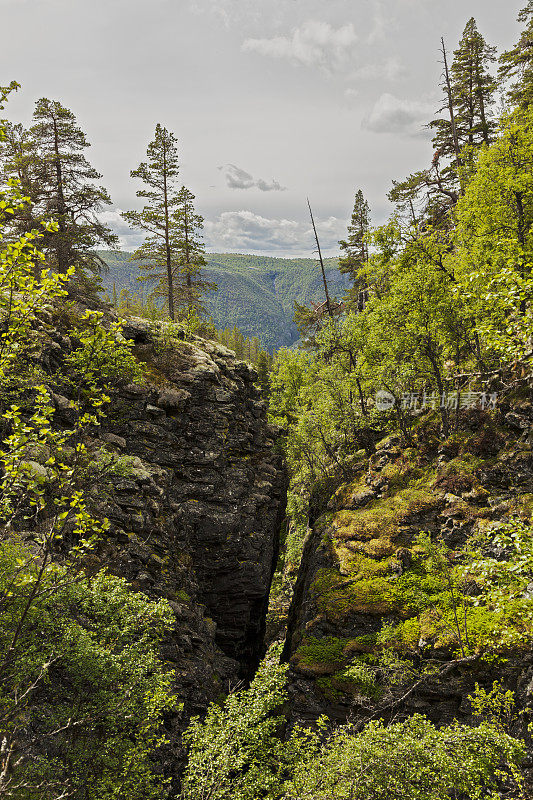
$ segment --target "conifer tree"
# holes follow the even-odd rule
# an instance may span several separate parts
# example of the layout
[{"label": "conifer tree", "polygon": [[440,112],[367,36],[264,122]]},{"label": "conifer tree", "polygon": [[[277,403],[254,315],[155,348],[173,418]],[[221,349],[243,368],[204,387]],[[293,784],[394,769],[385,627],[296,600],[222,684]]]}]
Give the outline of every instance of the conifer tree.
[{"label": "conifer tree", "polygon": [[491,66],[496,60],[496,48],[487,44],[477,28],[475,19],[471,17],[466,26],[458,48],[455,52],[452,67],[454,99],[458,110],[457,117],[457,124],[459,139],[473,146],[483,143],[488,145],[492,139],[496,127],[496,123],[491,113],[496,89],[496,82],[490,71]]},{"label": "conifer tree", "polygon": [[533,104],[533,0],[529,0],[526,6],[519,12],[517,20],[526,24],[516,45],[500,57],[499,77],[505,80],[512,80],[507,95],[510,104],[526,108]]},{"label": "conifer tree", "polygon": [[73,113],[56,101],[43,98],[37,101],[33,116],[34,124],[28,131],[19,124],[6,124],[6,133],[0,153],[4,178],[15,177],[20,183],[22,191],[30,198],[32,205],[14,217],[12,227],[15,235],[20,235],[37,226],[40,221],[51,220],[57,223],[57,230],[44,230],[41,248],[47,256],[48,261],[59,273],[66,273],[71,266],[87,267],[97,273],[104,263],[93,251],[96,245],[114,246],[118,241],[117,236],[98,219],[97,213],[112,202],[104,187],[95,184],[102,176],[90,165],[83,152],[90,146]]},{"label": "conifer tree", "polygon": [[489,67],[495,60],[495,48],[488,45],[478,30],[473,16],[467,23],[458,47],[454,52],[453,61],[449,72],[445,63],[445,80],[444,87],[446,99],[442,111],[446,109],[447,117],[433,120],[429,126],[435,130],[433,143],[440,156],[447,156],[452,158],[455,170],[460,160],[459,153],[465,145],[476,146],[489,143],[495,128],[495,123],[490,112],[494,99],[496,84]]},{"label": "conifer tree", "polygon": [[408,210],[413,222],[418,223],[415,203],[423,197],[425,204],[421,215],[434,226],[447,228],[450,224],[449,208],[455,205],[464,188],[460,182],[461,167],[465,167],[465,159],[471,164],[471,155],[476,148],[492,141],[496,125],[492,112],[497,84],[489,71],[495,59],[495,48],[487,44],[477,28],[475,19],[471,18],[466,25],[450,66],[445,44],[442,39],[441,50],[443,61],[442,87],[444,96],[438,117],[427,125],[434,131],[433,144],[436,150],[430,167],[413,174],[403,181],[394,181],[389,197],[403,211]]},{"label": "conifer tree", "polygon": [[35,166],[37,157],[35,140],[28,129],[24,128],[20,123],[13,123],[7,121],[2,121],[3,131],[3,137],[0,143],[0,168],[2,177],[6,182],[11,178],[16,178],[23,194],[31,199],[34,204],[38,201],[38,187],[35,180]]},{"label": "conifer tree", "polygon": [[170,318],[175,321],[173,274],[178,262],[178,253],[176,252],[175,223],[173,219],[180,206],[179,193],[177,179],[179,168],[176,136],[158,123],[156,126],[154,139],[149,144],[147,150],[147,160],[131,173],[131,177],[140,179],[146,186],[136,192],[137,197],[143,198],[147,201],[141,211],[128,211],[123,214],[124,219],[133,227],[139,228],[149,234],[144,242],[132,256],[132,260],[137,259],[148,262],[145,268],[145,280],[158,280],[158,291],[166,296]]},{"label": "conifer tree", "polygon": [[115,245],[118,239],[111,229],[98,220],[96,213],[111,202],[107,191],[93,182],[103,177],[87,161],[83,151],[89,146],[85,134],[77,124],[74,114],[58,102],[42,98],[37,101],[33,116],[34,122],[30,132],[35,142],[36,155],[34,177],[40,193],[37,198],[43,217],[57,222],[58,231],[45,236],[44,249],[51,258],[58,272],[63,273],[78,262],[97,271],[103,263],[92,251],[96,244]]},{"label": "conifer tree", "polygon": [[171,218],[171,248],[178,255],[173,269],[175,280],[176,305],[188,313],[194,312],[198,314],[204,311],[201,299],[203,292],[217,290],[217,285],[201,278],[201,268],[206,265],[205,248],[201,233],[203,226],[203,217],[196,213],[194,207],[195,196],[183,185],[177,194],[177,207]]},{"label": "conifer tree", "polygon": [[348,274],[354,284],[348,293],[347,300],[348,305],[362,310],[365,301],[366,283],[359,273],[368,261],[368,249],[367,238],[370,228],[370,208],[360,188],[356,194],[350,223],[348,227],[348,238],[339,242],[340,247],[344,254],[339,260],[339,268],[341,272]]}]

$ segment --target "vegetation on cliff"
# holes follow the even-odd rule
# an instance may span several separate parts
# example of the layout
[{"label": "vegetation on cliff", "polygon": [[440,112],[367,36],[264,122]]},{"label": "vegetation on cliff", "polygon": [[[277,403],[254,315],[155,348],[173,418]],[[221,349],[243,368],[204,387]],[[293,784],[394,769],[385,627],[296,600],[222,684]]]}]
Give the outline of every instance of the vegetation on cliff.
[{"label": "vegetation on cliff", "polygon": [[[14,239],[8,224],[29,202],[14,181],[0,193],[0,303],[2,314],[2,346],[0,350],[0,393],[2,408],[0,578],[0,796],[17,798],[104,797],[158,798],[166,795],[165,782],[151,757],[161,743],[161,715],[173,700],[169,690],[171,674],[160,660],[157,647],[172,618],[169,606],[134,592],[125,582],[91,566],[91,554],[109,523],[91,514],[89,494],[108,490],[113,473],[128,471],[126,464],[94,446],[93,432],[100,425],[108,399],[105,387],[139,374],[139,367],[116,327],[106,331],[100,324],[102,314],[89,311],[67,332],[77,343],[61,370],[46,374],[40,354],[55,312],[67,295],[65,287],[74,270],[67,266],[65,274],[50,272],[39,248],[43,234],[35,228]],[[71,426],[61,429],[54,422],[58,393],[68,384],[76,386],[77,400],[69,405]],[[45,224],[44,233],[61,231],[58,223]]]},{"label": "vegetation on cliff", "polygon": [[[513,77],[508,110],[494,118],[493,52],[470,19],[449,68],[444,44],[444,117],[433,121],[436,151],[431,167],[394,184],[391,196],[398,208],[388,223],[373,230],[363,192],[358,190],[341,266],[351,280],[343,312],[334,318],[309,309],[307,350],[280,350],[270,377],[266,353],[262,359],[263,392],[269,393],[271,420],[281,427],[292,484],[276,599],[286,604],[303,551],[285,647],[273,646],[248,686],[232,692],[219,675],[220,696],[203,717],[193,717],[184,735],[182,800],[341,798],[405,800],[524,798],[529,785],[521,770],[530,741],[528,721],[533,633],[533,449],[531,404],[533,217],[533,128],[529,60],[524,48],[533,11],[530,3],[519,17],[529,25],[520,44],[502,59],[502,73]],[[82,153],[87,144],[71,113],[58,104],[41,100],[33,129],[0,128],[6,178],[0,191],[0,400],[2,415],[0,504],[0,796],[26,800],[142,800],[177,796],[169,769],[167,735],[179,712],[166,644],[179,615],[196,614],[197,630],[219,630],[224,673],[256,661],[275,544],[261,535],[261,515],[275,523],[282,489],[272,503],[276,470],[268,460],[249,477],[245,466],[273,448],[274,428],[258,436],[266,409],[244,363],[217,384],[228,351],[218,348],[219,363],[189,343],[199,325],[202,249],[190,191],[166,186],[178,171],[173,137],[159,125],[145,164],[133,173],[148,185],[146,209],[126,216],[154,234],[137,255],[151,259],[172,320],[180,303],[186,311],[180,324],[114,321],[69,299],[84,267],[97,267],[96,243],[112,241],[94,214],[109,199]],[[204,586],[202,602],[190,611],[187,591],[175,589],[172,602],[151,598],[102,568],[100,554],[111,526],[101,503],[136,474],[169,503],[150,510],[191,528],[198,575],[215,561],[223,596]],[[113,389],[128,384],[152,420],[181,415],[192,394],[168,385],[164,365],[174,374],[206,377],[201,390],[217,408],[210,418],[186,418],[203,443],[183,470],[188,485],[173,495],[168,473],[106,447],[97,434],[109,409]],[[218,454],[207,445],[230,438],[238,394],[247,410],[224,466],[236,476],[230,507],[220,508]],[[184,429],[165,418],[166,428],[142,418],[132,428],[158,450],[165,435],[173,448]],[[191,553],[176,554],[184,573],[195,563]],[[183,649],[188,652],[204,640],[183,634]],[[138,385],[149,376],[159,405]],[[160,576],[167,572],[168,552],[155,558]],[[452,680],[445,716],[438,704]],[[48,204],[37,194],[41,180],[53,202]],[[436,710],[436,721],[417,712],[419,707]],[[122,336],[129,323],[135,345]],[[247,547],[231,550],[233,536]],[[202,524],[212,537],[197,537]],[[134,509],[145,500],[129,496]],[[250,503],[248,517],[236,512]]]}]

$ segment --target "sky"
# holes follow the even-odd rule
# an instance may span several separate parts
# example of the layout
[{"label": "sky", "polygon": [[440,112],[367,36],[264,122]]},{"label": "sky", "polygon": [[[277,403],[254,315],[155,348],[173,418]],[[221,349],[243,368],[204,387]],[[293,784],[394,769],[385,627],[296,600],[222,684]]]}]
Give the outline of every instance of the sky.
[{"label": "sky", "polygon": [[92,145],[86,155],[103,176],[101,182],[109,191],[114,204],[101,215],[119,234],[122,248],[132,250],[143,238],[121,219],[120,212],[141,207],[130,171],[138,166],[159,122],[179,137],[180,181],[195,193],[197,209],[205,218],[204,235],[208,251],[251,253],[274,256],[312,257],[315,246],[305,199],[310,197],[324,254],[335,255],[348,223],[356,191],[361,187],[370,205],[373,224],[382,224],[393,210],[386,197],[392,182],[428,165],[433,151],[425,125],[441,106],[439,37],[444,36],[448,50],[455,50],[467,20],[473,15],[483,36],[501,52],[513,45],[520,30],[515,18],[525,0],[282,0],[0,0],[2,43],[0,50],[0,85],[15,79],[22,86],[3,112],[10,120],[30,124],[35,101],[42,96],[59,101],[73,111]]}]

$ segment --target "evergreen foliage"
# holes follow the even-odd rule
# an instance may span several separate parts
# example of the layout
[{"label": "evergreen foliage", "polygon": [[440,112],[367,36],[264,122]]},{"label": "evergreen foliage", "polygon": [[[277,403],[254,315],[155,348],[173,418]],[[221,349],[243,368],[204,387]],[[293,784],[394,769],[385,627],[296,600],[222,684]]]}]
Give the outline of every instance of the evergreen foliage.
[{"label": "evergreen foliage", "polygon": [[141,180],[146,186],[136,191],[136,196],[147,201],[141,211],[130,211],[123,214],[125,220],[133,227],[142,229],[148,234],[140,248],[132,256],[150,263],[148,278],[158,278],[158,289],[166,297],[170,319],[175,319],[174,304],[173,271],[175,255],[172,248],[172,225],[171,218],[178,206],[177,176],[179,172],[176,136],[157,123],[154,138],[147,147],[147,161],[141,163],[138,168],[131,171],[131,177]]},{"label": "evergreen foliage", "polygon": [[131,258],[141,261],[142,279],[155,283],[154,293],[165,298],[172,322],[178,317],[203,310],[201,299],[203,293],[215,289],[216,285],[200,277],[201,267],[206,263],[203,254],[204,248],[200,232],[203,226],[203,218],[195,212],[193,203],[194,195],[184,186],[178,189],[177,180],[179,169],[176,137],[170,132],[157,123],[154,140],[147,147],[147,161],[131,172],[131,177],[140,179],[146,187],[137,191],[137,197],[148,200],[141,211],[130,211],[123,214],[126,221],[135,228],[139,228],[149,234]]},{"label": "evergreen foliage", "polygon": [[[75,798],[146,798],[161,800],[168,795],[168,784],[157,768],[155,753],[162,743],[161,726],[163,712],[174,703],[169,691],[172,676],[159,659],[158,647],[174,616],[165,601],[155,603],[132,591],[123,580],[89,569],[90,553],[110,523],[92,515],[86,489],[108,490],[116,459],[95,449],[93,435],[108,400],[105,387],[130,377],[139,369],[117,328],[104,331],[99,314],[90,311],[71,334],[79,339],[69,358],[70,375],[45,375],[38,361],[38,321],[64,299],[73,265],[63,274],[49,272],[38,244],[60,229],[60,219],[14,237],[12,222],[19,211],[26,215],[28,201],[14,178],[0,189],[0,301],[2,321],[0,356],[0,398],[4,433],[0,457],[0,796],[17,800]],[[73,378],[80,394],[72,406],[76,422],[70,430],[55,427],[50,385],[57,387]],[[0,92],[4,100],[14,85]]]},{"label": "evergreen foliage", "polygon": [[119,240],[112,230],[98,219],[98,212],[111,203],[107,190],[94,183],[102,177],[87,161],[84,152],[89,146],[85,135],[78,125],[74,114],[57,101],[42,98],[37,101],[33,115],[34,125],[27,131],[19,124],[6,124],[0,151],[0,161],[4,178],[17,178],[21,190],[31,202],[13,214],[11,229],[14,238],[40,226],[44,221],[55,221],[55,228],[41,226],[42,240],[39,247],[47,255],[48,266],[65,275],[71,267],[86,268],[98,273],[104,262],[93,250],[99,245],[112,247]]},{"label": "evergreen foliage", "polygon": [[359,189],[356,194],[350,223],[348,227],[348,238],[339,242],[341,250],[344,254],[339,260],[339,267],[340,271],[349,275],[353,283],[346,301],[350,306],[362,311],[367,297],[367,287],[365,281],[360,278],[362,272],[368,261],[369,254],[368,247],[368,235],[370,231],[370,209],[368,203],[365,199],[362,190]]},{"label": "evergreen foliage", "polygon": [[428,123],[428,127],[434,131],[433,143],[435,150],[431,165],[427,168],[411,175],[403,181],[393,181],[393,187],[388,197],[412,222],[421,223],[427,220],[443,229],[449,228],[451,224],[450,212],[456,203],[463,190],[467,174],[477,150],[492,141],[496,125],[493,110],[496,83],[490,69],[495,59],[495,49],[487,43],[477,28],[475,19],[471,18],[466,25],[458,47],[453,54],[453,60],[450,67],[445,44],[442,39],[443,73],[442,78],[443,102],[438,114],[445,113]]},{"label": "evergreen foliage", "polygon": [[525,26],[516,45],[508,51],[504,52],[500,58],[499,76],[504,79],[514,81],[508,89],[508,99],[511,106],[518,106],[524,109],[529,108],[533,101],[533,4],[530,0],[527,4],[518,14],[518,22],[525,23]]},{"label": "evergreen foliage", "polygon": [[[435,130],[433,143],[440,156],[456,157],[454,135],[461,150],[466,146],[472,148],[484,143],[489,145],[495,128],[495,123],[491,115],[496,87],[496,82],[490,72],[491,65],[495,60],[495,48],[488,45],[477,28],[475,19],[471,18],[466,25],[458,47],[454,52],[450,73],[450,85],[453,102],[455,131],[453,131],[450,119],[440,118],[431,122],[429,127]],[[460,164],[454,164],[456,169]]]},{"label": "evergreen foliage", "polygon": [[206,313],[202,301],[202,295],[209,291],[216,291],[217,285],[200,277],[201,270],[206,264],[205,253],[205,246],[201,237],[201,231],[203,227],[203,218],[194,211],[194,194],[183,185],[178,194],[178,206],[173,220],[176,224],[174,246],[178,254],[178,262],[175,270],[176,300],[176,305],[185,313],[189,315],[193,312],[197,314]]}]

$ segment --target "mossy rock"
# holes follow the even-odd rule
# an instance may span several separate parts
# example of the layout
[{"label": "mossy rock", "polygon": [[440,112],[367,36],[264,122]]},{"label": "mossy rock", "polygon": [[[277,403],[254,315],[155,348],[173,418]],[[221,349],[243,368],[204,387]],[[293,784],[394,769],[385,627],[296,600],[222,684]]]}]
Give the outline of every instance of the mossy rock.
[{"label": "mossy rock", "polygon": [[333,535],[338,539],[345,540],[367,541],[374,538],[386,538],[393,539],[399,533],[399,527],[415,520],[420,515],[439,510],[442,503],[441,498],[430,492],[420,489],[408,488],[398,492],[394,496],[375,501],[371,507],[356,511],[344,510],[335,513],[332,518]]},{"label": "mossy rock", "polygon": [[330,636],[321,638],[313,637],[306,637],[291,658],[291,663],[296,670],[304,674],[312,676],[329,675],[335,673],[345,662],[344,650],[349,640]]},{"label": "mossy rock", "polygon": [[354,654],[363,653],[371,653],[375,650],[377,642],[377,633],[371,633],[362,635],[354,639],[349,641],[344,650],[344,654],[349,658],[353,657]]},{"label": "mossy rock", "polygon": [[375,671],[361,660],[355,660],[342,670],[334,674],[331,678],[331,686],[349,695],[361,695],[376,700],[383,694],[383,690],[379,685],[377,681]]},{"label": "mossy rock", "polygon": [[396,609],[390,583],[385,575],[377,573],[368,577],[359,577],[355,579],[343,579],[336,570],[321,570],[311,587],[317,608],[329,621],[337,623],[343,621],[348,616],[355,614],[365,614],[378,616],[392,614]]},{"label": "mossy rock", "polygon": [[334,494],[328,504],[328,508],[333,510],[344,509],[358,509],[370,503],[375,497],[375,493],[369,488],[364,479],[360,478],[358,480],[348,483],[343,484]]},{"label": "mossy rock", "polygon": [[512,509],[522,520],[526,522],[533,521],[533,493],[526,493],[518,496]]}]

